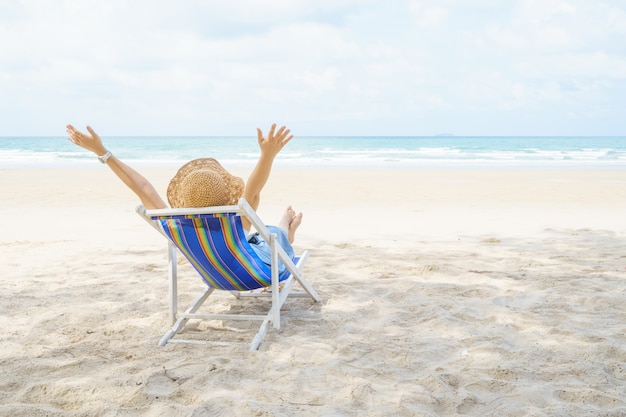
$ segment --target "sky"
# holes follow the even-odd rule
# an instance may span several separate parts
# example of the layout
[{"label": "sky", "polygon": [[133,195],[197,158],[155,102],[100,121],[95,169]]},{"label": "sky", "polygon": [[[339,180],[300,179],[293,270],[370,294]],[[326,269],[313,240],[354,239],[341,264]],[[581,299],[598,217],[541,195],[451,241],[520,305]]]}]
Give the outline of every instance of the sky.
[{"label": "sky", "polygon": [[65,135],[65,124],[90,125],[103,135],[254,135],[256,126],[266,130],[271,123],[285,124],[297,135],[515,135],[626,135],[626,0],[182,0],[176,1],[150,0],[0,0],[0,136]]}]

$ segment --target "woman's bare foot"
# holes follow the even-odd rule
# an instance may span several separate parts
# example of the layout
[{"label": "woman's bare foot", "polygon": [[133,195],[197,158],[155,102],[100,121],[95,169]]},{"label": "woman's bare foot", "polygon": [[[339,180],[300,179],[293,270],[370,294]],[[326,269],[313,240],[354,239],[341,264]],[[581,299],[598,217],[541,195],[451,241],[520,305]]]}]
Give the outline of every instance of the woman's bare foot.
[{"label": "woman's bare foot", "polygon": [[290,243],[293,243],[295,239],[295,235],[296,231],[301,224],[303,215],[300,213],[296,214],[296,213],[290,205],[286,210],[277,226],[287,231],[288,239]]},{"label": "woman's bare foot", "polygon": [[288,239],[292,244],[295,240],[295,235],[296,231],[301,224],[302,222],[303,215],[301,212],[294,216],[292,221],[289,226],[288,233]]},{"label": "woman's bare foot", "polygon": [[293,210],[291,206],[288,206],[282,216],[277,226],[287,231],[289,230],[289,226],[291,223],[295,215],[295,211]]}]

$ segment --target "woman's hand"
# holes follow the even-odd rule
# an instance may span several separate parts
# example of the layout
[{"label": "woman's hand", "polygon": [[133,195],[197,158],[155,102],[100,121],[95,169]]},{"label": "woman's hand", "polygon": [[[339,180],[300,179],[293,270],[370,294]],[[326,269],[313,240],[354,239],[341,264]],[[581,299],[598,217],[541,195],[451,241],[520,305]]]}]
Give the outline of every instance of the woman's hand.
[{"label": "woman's hand", "polygon": [[97,133],[89,126],[86,127],[89,133],[89,134],[81,132],[76,129],[71,125],[67,125],[66,130],[69,135],[69,140],[75,144],[81,147],[94,153],[99,156],[104,155],[107,151],[103,144],[101,139]]},{"label": "woman's hand", "polygon": [[290,134],[290,130],[283,126],[281,126],[276,132],[276,124],[272,124],[268,133],[267,137],[264,137],[261,129],[257,128],[258,143],[261,150],[261,156],[273,159],[294,136]]}]

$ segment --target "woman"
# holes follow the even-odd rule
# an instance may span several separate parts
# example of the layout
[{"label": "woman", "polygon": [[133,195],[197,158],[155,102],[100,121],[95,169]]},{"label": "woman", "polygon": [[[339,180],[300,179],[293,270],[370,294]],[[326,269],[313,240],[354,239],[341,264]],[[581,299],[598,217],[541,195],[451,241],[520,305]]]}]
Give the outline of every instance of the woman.
[{"label": "woman", "polygon": [[[191,161],[182,166],[170,182],[167,192],[168,201],[173,208],[188,207],[201,207],[236,204],[240,197],[245,198],[254,210],[258,210],[262,190],[268,180],[275,157],[293,137],[284,125],[277,129],[274,123],[265,138],[261,130],[257,128],[257,136],[261,154],[245,185],[241,178],[233,176],[213,158],[202,158]],[[102,163],[106,164],[138,197],[146,209],[163,209],[169,207],[150,182],[144,177],[107,150],[98,134],[90,126],[86,127],[87,133],[79,131],[71,125],[66,125],[70,141],[79,146],[94,153]],[[269,226],[272,232],[277,234],[278,242],[292,258],[294,254],[291,244],[295,239],[295,233],[302,221],[302,213],[296,214],[290,205],[286,210],[276,227]],[[252,235],[249,240],[255,250],[264,261],[269,264],[270,256],[266,243],[257,235]],[[242,217],[242,224],[246,232],[250,230],[250,222]]]}]

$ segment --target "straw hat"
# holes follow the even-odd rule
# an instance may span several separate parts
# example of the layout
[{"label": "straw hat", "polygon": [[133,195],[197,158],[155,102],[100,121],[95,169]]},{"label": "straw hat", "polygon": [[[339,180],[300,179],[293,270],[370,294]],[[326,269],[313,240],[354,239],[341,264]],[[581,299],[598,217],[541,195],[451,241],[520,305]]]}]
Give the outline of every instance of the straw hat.
[{"label": "straw hat", "polygon": [[240,178],[232,175],[220,165],[218,161],[212,158],[199,158],[191,161],[182,166],[171,180],[167,190],[167,197],[171,208],[202,207],[229,205],[236,205],[244,190],[244,181]]}]

